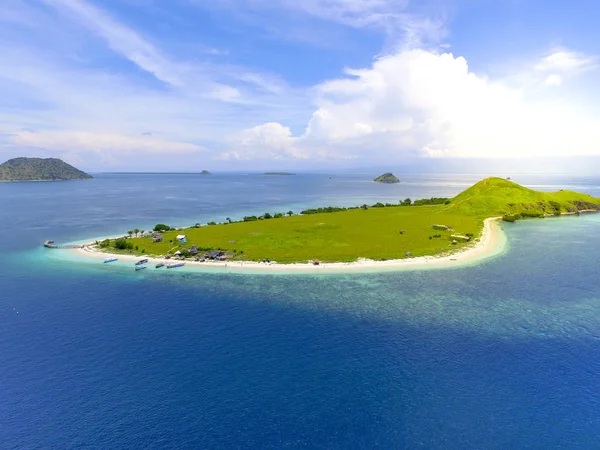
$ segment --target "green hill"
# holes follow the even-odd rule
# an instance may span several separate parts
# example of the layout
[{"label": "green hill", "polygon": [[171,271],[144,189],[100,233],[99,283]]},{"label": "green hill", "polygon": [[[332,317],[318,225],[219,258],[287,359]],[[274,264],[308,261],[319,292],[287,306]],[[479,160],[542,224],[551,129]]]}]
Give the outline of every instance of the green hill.
[{"label": "green hill", "polygon": [[600,208],[600,199],[584,194],[571,191],[545,192],[534,191],[511,181],[499,178],[487,178],[469,188],[451,200],[449,205],[445,206],[444,211],[486,217],[505,215],[520,217],[539,217],[550,214],[558,214],[566,212],[575,212],[583,210]]},{"label": "green hill", "polygon": [[46,181],[79,180],[94,178],[86,173],[75,168],[59,159],[53,158],[31,158],[22,157],[9,160],[0,165],[0,181]]}]

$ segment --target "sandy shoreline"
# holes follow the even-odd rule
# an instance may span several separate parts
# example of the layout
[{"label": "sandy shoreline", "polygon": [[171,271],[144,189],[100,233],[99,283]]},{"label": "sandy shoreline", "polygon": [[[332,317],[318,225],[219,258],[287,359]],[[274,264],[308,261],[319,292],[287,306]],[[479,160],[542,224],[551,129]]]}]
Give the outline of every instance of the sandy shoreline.
[{"label": "sandy shoreline", "polygon": [[[504,234],[499,224],[500,218],[496,217],[486,219],[480,238],[467,247],[457,252],[433,256],[428,256],[382,261],[377,261],[366,259],[360,259],[354,262],[322,263],[316,266],[308,262],[304,263],[280,264],[275,262],[267,263],[248,261],[209,261],[203,262],[187,261],[185,266],[176,270],[194,270],[238,272],[271,273],[293,273],[304,272],[308,273],[323,272],[385,271],[392,270],[437,268],[462,266],[471,263],[499,254],[503,251],[505,240]],[[100,261],[108,257],[116,257],[119,261],[110,264],[131,263],[140,260],[142,256],[105,253],[100,251],[92,244],[88,243],[79,249],[61,251]],[[159,263],[172,263],[178,260],[168,260],[159,257],[143,256],[149,259],[149,269],[154,270],[154,266]]]}]

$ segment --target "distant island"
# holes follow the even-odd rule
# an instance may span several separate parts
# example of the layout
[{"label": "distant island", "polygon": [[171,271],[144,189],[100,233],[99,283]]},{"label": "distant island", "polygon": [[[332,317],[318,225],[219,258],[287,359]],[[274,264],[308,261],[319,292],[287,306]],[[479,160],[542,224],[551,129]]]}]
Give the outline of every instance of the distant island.
[{"label": "distant island", "polygon": [[503,219],[506,223],[527,218],[538,218],[600,210],[600,198],[571,191],[545,192],[534,191],[502,178],[489,178],[479,182],[453,198],[437,197],[419,200],[401,199],[394,203],[366,204],[349,208],[333,206],[295,211],[268,212],[244,217],[237,221],[227,217],[220,223],[197,224],[188,228],[175,228],[159,223],[152,232],[141,232],[135,228],[122,238],[97,241],[86,246],[85,251],[106,254],[124,254],[166,259],[177,258],[192,262],[213,260],[242,263],[247,262],[308,263],[313,264],[354,262],[361,265],[361,257],[373,261],[384,261],[436,256],[454,260],[462,252],[478,252],[494,246],[492,218]]},{"label": "distant island", "polygon": [[212,175],[212,173],[210,171],[206,170],[202,170],[200,173],[200,175]]},{"label": "distant island", "polygon": [[291,176],[296,175],[295,173],[283,172],[266,172],[262,175],[273,176]]},{"label": "distant island", "polygon": [[372,181],[380,183],[391,184],[400,183],[400,181],[396,176],[391,173],[384,173]]},{"label": "distant island", "polygon": [[92,179],[92,176],[56,158],[35,158],[19,157],[7,161],[0,165],[0,181],[8,182],[29,181],[52,181],[83,180]]}]

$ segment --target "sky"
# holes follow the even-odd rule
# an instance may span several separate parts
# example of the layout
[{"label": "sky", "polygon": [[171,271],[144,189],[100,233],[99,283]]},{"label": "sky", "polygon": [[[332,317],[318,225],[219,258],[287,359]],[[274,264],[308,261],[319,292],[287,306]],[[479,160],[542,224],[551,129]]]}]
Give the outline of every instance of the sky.
[{"label": "sky", "polygon": [[572,161],[595,161],[600,154],[600,26],[600,3],[586,0],[320,0],[4,0],[0,6],[0,160],[19,156],[58,157],[83,169],[98,171],[169,171],[278,169],[323,170],[372,167],[442,167],[446,161],[478,161],[493,166],[496,161],[556,161],[559,168]]}]

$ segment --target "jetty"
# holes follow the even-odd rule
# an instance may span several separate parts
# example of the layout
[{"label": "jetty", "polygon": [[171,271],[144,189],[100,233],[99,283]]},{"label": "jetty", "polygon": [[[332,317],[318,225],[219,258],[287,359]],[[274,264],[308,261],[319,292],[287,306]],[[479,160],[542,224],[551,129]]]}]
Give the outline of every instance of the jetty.
[{"label": "jetty", "polygon": [[46,240],[43,245],[44,247],[54,249],[79,249],[84,247],[83,245],[71,244],[65,244],[63,245],[57,244],[52,240]]}]

